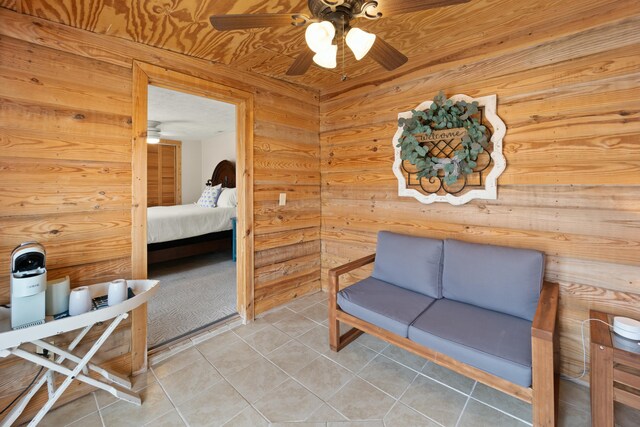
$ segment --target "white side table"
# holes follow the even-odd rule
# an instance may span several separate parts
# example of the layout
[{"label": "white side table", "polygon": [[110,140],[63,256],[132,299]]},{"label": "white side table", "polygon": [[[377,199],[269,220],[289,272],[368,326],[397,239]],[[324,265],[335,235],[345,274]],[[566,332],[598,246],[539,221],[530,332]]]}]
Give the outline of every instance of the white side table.
[{"label": "white side table", "polygon": [[[128,317],[128,312],[147,302],[158,290],[158,280],[130,280],[126,283],[136,296],[110,307],[106,307],[76,316],[68,317],[21,329],[12,330],[10,324],[10,313],[8,309],[0,309],[0,357],[14,355],[32,363],[47,369],[46,373],[36,382],[1,422],[0,426],[7,427],[13,424],[23,411],[31,399],[46,381],[48,388],[49,399],[28,425],[33,426],[38,424],[72,382],[75,379],[106,391],[118,398],[140,405],[141,401],[139,395],[131,391],[131,381],[89,362],[120,323]],[[112,321],[84,356],[74,355],[73,351],[84,337],[96,323]],[[82,329],[66,349],[62,349],[46,342],[45,338],[57,335],[78,329]],[[45,349],[54,354],[54,360],[50,360],[19,347],[26,342]],[[109,283],[102,283],[89,286],[92,297],[107,295]],[[56,389],[53,376],[54,371],[67,377]],[[89,376],[89,371],[93,371],[103,377],[105,381],[95,379]],[[66,360],[76,363],[72,370],[62,364]]]}]

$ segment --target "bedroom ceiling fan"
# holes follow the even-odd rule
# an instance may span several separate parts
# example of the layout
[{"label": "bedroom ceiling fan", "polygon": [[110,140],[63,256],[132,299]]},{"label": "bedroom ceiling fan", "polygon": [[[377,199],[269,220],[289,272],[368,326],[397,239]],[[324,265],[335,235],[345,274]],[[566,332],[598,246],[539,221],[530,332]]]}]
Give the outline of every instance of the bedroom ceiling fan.
[{"label": "bedroom ceiling fan", "polygon": [[301,52],[287,71],[286,75],[303,75],[313,62],[325,68],[335,68],[337,64],[338,41],[342,40],[349,48],[358,61],[368,54],[387,70],[393,70],[404,64],[409,59],[392,46],[376,35],[351,26],[351,21],[358,18],[374,20],[391,15],[414,12],[468,2],[469,0],[308,0],[308,7],[312,16],[298,13],[286,14],[240,14],[214,15],[210,17],[210,21],[215,30],[224,31],[255,28],[276,27],[290,25],[297,27],[307,26],[305,37],[307,47]]}]

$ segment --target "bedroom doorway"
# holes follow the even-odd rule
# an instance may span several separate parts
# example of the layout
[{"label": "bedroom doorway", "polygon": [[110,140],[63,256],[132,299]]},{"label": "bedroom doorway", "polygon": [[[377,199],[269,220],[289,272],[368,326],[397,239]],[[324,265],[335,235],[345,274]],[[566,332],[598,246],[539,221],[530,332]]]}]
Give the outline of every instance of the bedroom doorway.
[{"label": "bedroom doorway", "polygon": [[[143,314],[133,313],[132,347],[140,349],[143,337],[145,346],[151,349],[163,346],[203,329],[236,313],[248,321],[253,318],[252,302],[253,278],[252,226],[253,211],[252,194],[252,95],[248,93],[205,80],[142,63],[134,63],[134,159],[133,163],[134,193],[132,256],[133,275],[137,278],[153,278],[161,280],[160,291]],[[172,228],[173,221],[183,215],[193,215],[181,225]],[[221,209],[203,206],[219,196]],[[159,138],[156,144],[146,144],[149,136]],[[209,218],[215,212],[227,211],[218,218]],[[209,224],[200,229],[189,230],[200,223]],[[160,211],[147,219],[147,206],[149,211]],[[138,363],[146,364],[146,360],[138,356]],[[217,221],[223,226],[210,228]],[[206,187],[206,181],[214,181]]]},{"label": "bedroom doorway", "polygon": [[210,98],[156,86],[148,85],[147,173],[147,248],[148,278],[158,280],[162,283],[157,294],[148,304],[148,345],[151,350],[161,347],[237,315],[236,308],[236,262],[233,229],[237,216],[236,173],[235,169],[237,150],[236,109],[235,105]]}]

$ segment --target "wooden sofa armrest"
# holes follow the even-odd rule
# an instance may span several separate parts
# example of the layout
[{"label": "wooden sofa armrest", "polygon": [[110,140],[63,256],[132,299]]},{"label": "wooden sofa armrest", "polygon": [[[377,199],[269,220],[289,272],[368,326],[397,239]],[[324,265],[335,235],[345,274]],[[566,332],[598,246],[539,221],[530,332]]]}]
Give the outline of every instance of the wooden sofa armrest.
[{"label": "wooden sofa armrest", "polygon": [[548,341],[552,341],[554,336],[559,299],[559,285],[556,283],[544,282],[541,292],[539,301],[532,325],[532,337],[543,339]]},{"label": "wooden sofa armrest", "polygon": [[337,319],[337,294],[339,291],[339,276],[371,263],[375,261],[375,253],[332,269],[328,272],[330,284],[329,285],[328,311],[329,322],[329,342],[330,348],[334,351],[338,351],[345,346],[357,338],[363,332],[355,328],[353,328],[342,337],[340,333],[340,323]]},{"label": "wooden sofa armrest", "polygon": [[376,254],[374,253],[342,265],[329,270],[329,277],[336,277],[366,265],[375,261]]}]

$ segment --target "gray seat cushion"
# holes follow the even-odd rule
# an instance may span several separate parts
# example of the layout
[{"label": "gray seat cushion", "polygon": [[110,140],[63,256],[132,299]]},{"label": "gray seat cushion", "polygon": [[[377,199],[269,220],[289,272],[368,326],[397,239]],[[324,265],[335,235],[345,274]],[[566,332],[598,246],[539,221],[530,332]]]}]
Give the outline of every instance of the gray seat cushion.
[{"label": "gray seat cushion", "polygon": [[436,301],[410,325],[408,337],[413,341],[475,367],[528,388],[531,384],[531,322],[517,317],[446,299],[441,299]]},{"label": "gray seat cushion", "polygon": [[409,325],[425,310],[434,302],[433,298],[401,288],[385,282],[370,277],[339,291],[336,301],[342,310],[360,319],[373,324],[391,332],[406,338]]},{"label": "gray seat cushion", "polygon": [[398,234],[385,231],[380,231],[378,235],[375,264],[372,277],[421,294],[436,298],[442,298],[441,287],[442,255],[443,242],[439,240]]},{"label": "gray seat cushion", "polygon": [[444,244],[443,293],[444,298],[467,303],[530,320],[534,317],[538,302],[544,273],[544,258],[542,253],[534,250],[470,243],[454,240],[446,240]]}]

